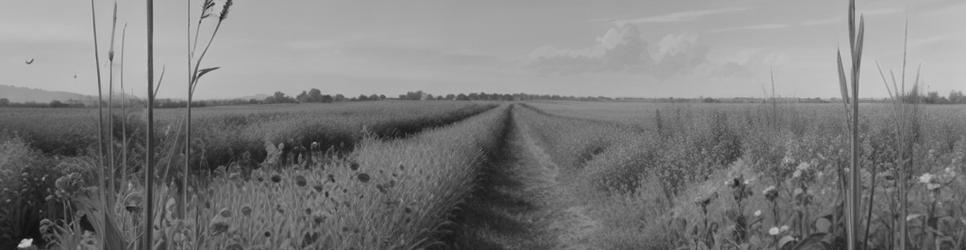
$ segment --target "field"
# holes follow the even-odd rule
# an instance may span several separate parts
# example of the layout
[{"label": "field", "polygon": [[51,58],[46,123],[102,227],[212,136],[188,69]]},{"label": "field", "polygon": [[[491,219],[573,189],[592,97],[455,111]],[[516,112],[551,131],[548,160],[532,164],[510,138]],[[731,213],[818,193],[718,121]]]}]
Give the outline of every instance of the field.
[{"label": "field", "polygon": [[[390,102],[329,107],[314,105],[274,106],[253,111],[225,108],[200,111],[199,124],[245,124],[228,135],[209,135],[233,126],[199,132],[198,143],[208,148],[245,148],[246,140],[220,140],[251,132],[265,157],[243,161],[245,153],[229,154],[218,167],[193,174],[189,198],[178,195],[177,185],[161,184],[157,190],[156,244],[173,249],[420,249],[556,249],[573,247],[595,249],[767,249],[822,245],[836,249],[844,246],[842,177],[848,161],[847,131],[838,104],[685,104],[542,102],[502,104],[403,103]],[[961,249],[964,245],[966,170],[966,108],[959,106],[924,106],[921,130],[915,149],[916,161],[909,181],[909,217],[893,219],[897,211],[896,145],[887,105],[863,105],[861,137],[862,187],[874,189],[874,197],[863,196],[862,215],[869,249],[888,249],[895,241],[896,220],[905,219],[909,224],[909,245],[916,248]],[[36,237],[49,247],[133,245],[139,233],[144,184],[132,173],[127,184],[122,182],[109,209],[97,201],[98,190],[83,188],[94,182],[95,161],[87,155],[64,156],[35,147],[29,141],[13,137],[0,144],[0,165],[4,171],[4,198],[18,205],[3,210],[6,239]],[[286,156],[277,144],[292,138],[323,138],[334,133],[344,133],[350,145],[331,150],[317,146]],[[68,224],[71,212],[93,218],[104,209],[110,211],[110,227],[80,220]],[[350,127],[368,126],[370,132],[341,131],[339,125]],[[418,118],[387,115],[404,109]],[[88,231],[107,233],[104,242]],[[65,131],[34,129],[30,133],[52,133]],[[11,215],[50,219],[29,221]],[[193,169],[207,164],[198,160]]]},{"label": "field", "polygon": [[[240,166],[247,171],[264,164],[274,168],[283,165],[310,165],[312,161],[306,152],[310,149],[318,152],[316,159],[348,154],[365,138],[380,139],[404,138],[420,131],[447,125],[493,108],[492,104],[461,102],[457,103],[445,102],[422,103],[400,102],[381,102],[377,103],[345,103],[325,105],[274,105],[221,107],[197,109],[194,116],[193,151],[191,176],[204,176],[220,166]],[[85,176],[87,183],[95,183],[97,159],[90,155],[96,155],[96,110],[86,109],[4,108],[0,114],[0,136],[3,150],[0,154],[0,164],[3,171],[1,202],[17,204],[2,211],[0,245],[9,246],[18,235],[40,237],[40,232],[35,229],[42,218],[56,219],[64,217],[62,209],[52,197],[56,195],[55,181],[60,177],[75,172]],[[145,127],[141,110],[129,110],[124,130],[117,120],[112,142],[115,167],[112,171],[116,190],[129,185],[139,185],[141,179],[131,177],[143,167]],[[163,110],[161,114],[161,127],[155,136],[161,140],[160,166],[165,168],[157,174],[173,181],[182,175],[179,166],[184,162],[182,126],[177,118],[182,110]],[[209,181],[204,178],[193,178],[198,186]]]}]

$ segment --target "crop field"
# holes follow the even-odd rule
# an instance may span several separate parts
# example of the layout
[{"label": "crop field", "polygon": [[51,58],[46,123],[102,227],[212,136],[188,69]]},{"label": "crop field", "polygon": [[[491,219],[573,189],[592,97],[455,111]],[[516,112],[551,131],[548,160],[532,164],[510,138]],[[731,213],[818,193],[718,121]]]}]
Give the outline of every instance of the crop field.
[{"label": "crop field", "polygon": [[[203,175],[229,164],[250,171],[255,165],[312,165],[308,151],[314,151],[316,161],[350,153],[366,138],[373,140],[403,138],[421,131],[447,125],[496,107],[490,104],[434,102],[430,103],[382,102],[383,103],[318,105],[274,105],[263,107],[225,107],[198,109],[194,118],[195,127],[192,148],[198,153],[192,157],[193,176]],[[42,218],[56,219],[64,217],[52,198],[57,196],[56,180],[73,172],[87,177],[88,184],[94,180],[96,160],[90,156],[96,154],[96,122],[94,110],[84,109],[14,108],[0,111],[3,150],[0,154],[3,173],[1,201],[13,205],[2,211],[3,230],[0,241],[9,246],[17,234],[41,236],[35,227]],[[127,121],[122,130],[120,120],[113,134],[114,163],[118,166],[111,171],[119,189],[139,182],[132,174],[141,170],[144,160],[144,124],[138,110],[127,114]],[[183,138],[176,111],[162,112],[162,130],[155,136],[162,140],[163,153],[161,160],[166,169],[162,174],[172,180],[176,176],[184,176],[174,164],[183,162]],[[195,178],[192,182],[208,183],[206,178]]]},{"label": "crop field", "polygon": [[51,4],[40,1],[10,1],[0,4],[0,48],[0,189],[0,249],[37,250],[315,250],[583,249],[780,250],[966,250],[966,95],[962,93],[964,38],[956,23],[966,22],[966,0],[784,1],[408,1],[404,3],[371,1],[239,1],[229,0],[143,1],[89,0]]},{"label": "crop field", "polygon": [[[818,242],[831,246],[843,244],[842,183],[849,145],[837,104],[681,104],[542,102],[468,105],[396,103],[320,108],[309,105],[282,106],[252,111],[217,109],[199,111],[201,124],[235,124],[242,131],[260,130],[263,158],[241,160],[238,153],[211,170],[193,174],[188,196],[179,195],[178,185],[165,184],[156,189],[156,244],[172,249],[494,249],[555,249],[573,247],[596,249],[702,249],[767,249]],[[118,187],[110,206],[97,202],[98,190],[83,188],[93,181],[94,160],[86,156],[57,156],[31,146],[30,141],[12,137],[1,145],[5,200],[18,205],[3,210],[9,232],[22,232],[6,239],[25,237],[32,226],[50,246],[137,245],[144,186],[133,174]],[[966,108],[959,106],[925,106],[908,187],[909,244],[918,247],[957,249],[963,245],[966,172]],[[896,146],[885,105],[866,105],[862,127],[862,186],[874,195],[863,195],[863,220],[868,222],[868,247],[881,250],[895,240],[897,206]],[[319,141],[319,131],[347,133],[349,146],[337,152],[317,145],[285,156],[285,137],[270,137],[276,130],[291,138],[308,137]],[[90,216],[109,210],[111,226],[88,222],[58,223],[67,210]],[[423,122],[385,115],[404,108],[422,111]],[[217,140],[218,136],[198,136],[199,143],[230,144],[239,142]],[[378,132],[338,130],[339,121],[346,127],[368,125]],[[92,232],[106,232],[103,244]],[[299,112],[314,114],[318,118],[300,118]],[[26,221],[23,216],[46,220]]]}]

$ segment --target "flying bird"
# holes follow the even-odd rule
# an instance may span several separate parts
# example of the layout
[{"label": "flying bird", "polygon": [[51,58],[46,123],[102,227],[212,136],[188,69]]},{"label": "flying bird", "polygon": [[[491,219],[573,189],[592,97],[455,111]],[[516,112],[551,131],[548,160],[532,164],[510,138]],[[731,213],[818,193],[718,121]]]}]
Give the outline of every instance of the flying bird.
[{"label": "flying bird", "polygon": [[34,61],[34,59],[32,58],[28,60],[25,60],[25,63],[28,65],[32,64]]},{"label": "flying bird", "polygon": [[75,79],[77,79],[78,75],[77,77],[77,74],[74,74],[73,77]]}]

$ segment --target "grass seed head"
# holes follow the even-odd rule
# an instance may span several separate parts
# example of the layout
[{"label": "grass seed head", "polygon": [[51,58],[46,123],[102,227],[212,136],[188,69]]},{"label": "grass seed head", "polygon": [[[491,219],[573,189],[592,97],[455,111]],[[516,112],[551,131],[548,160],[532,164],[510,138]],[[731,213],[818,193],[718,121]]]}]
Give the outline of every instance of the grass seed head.
[{"label": "grass seed head", "polygon": [[301,175],[297,175],[295,178],[296,182],[296,185],[300,186],[298,187],[303,187],[307,185],[307,181],[305,177]]},{"label": "grass seed head", "polygon": [[226,19],[228,15],[230,9],[233,3],[233,1],[231,0],[226,0],[226,1],[223,6],[223,8],[220,15],[219,16],[219,21],[222,21]]}]

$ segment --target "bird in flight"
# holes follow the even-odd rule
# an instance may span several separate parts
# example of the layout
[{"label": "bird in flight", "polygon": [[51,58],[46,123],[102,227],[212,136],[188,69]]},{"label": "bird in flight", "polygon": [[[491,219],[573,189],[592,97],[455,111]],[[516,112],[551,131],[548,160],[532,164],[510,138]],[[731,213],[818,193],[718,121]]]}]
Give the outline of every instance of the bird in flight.
[{"label": "bird in flight", "polygon": [[75,79],[77,79],[78,75],[77,77],[77,74],[74,74],[73,77]]},{"label": "bird in flight", "polygon": [[34,59],[32,58],[28,60],[25,60],[25,63],[28,65],[32,64],[34,61]]}]

